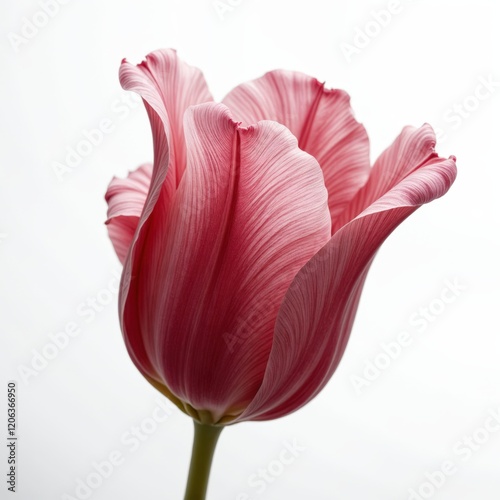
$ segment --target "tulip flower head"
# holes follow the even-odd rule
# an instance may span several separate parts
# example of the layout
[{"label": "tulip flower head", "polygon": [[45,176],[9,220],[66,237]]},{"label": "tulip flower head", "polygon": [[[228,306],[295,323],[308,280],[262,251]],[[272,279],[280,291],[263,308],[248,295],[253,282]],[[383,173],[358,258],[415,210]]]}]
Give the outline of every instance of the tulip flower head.
[{"label": "tulip flower head", "polygon": [[317,79],[295,72],[277,70],[235,88],[219,103],[214,103],[201,71],[181,61],[174,50],[159,50],[148,55],[137,67],[124,60],[119,71],[122,87],[141,94],[151,123],[154,149],[154,163],[142,165],[125,179],[113,179],[107,191],[109,236],[124,267],[120,286],[119,311],[122,331],[130,357],[146,379],[200,425],[218,427],[248,420],[266,420],[282,417],[305,405],[321,391],[335,371],[346,348],[367,272],[378,249],[391,232],[417,208],[445,194],[456,177],[455,158],[442,159],[435,153],[435,134],[430,126],[406,127],[371,167],[368,136],[363,126],[355,120],[345,91],[327,89]]}]

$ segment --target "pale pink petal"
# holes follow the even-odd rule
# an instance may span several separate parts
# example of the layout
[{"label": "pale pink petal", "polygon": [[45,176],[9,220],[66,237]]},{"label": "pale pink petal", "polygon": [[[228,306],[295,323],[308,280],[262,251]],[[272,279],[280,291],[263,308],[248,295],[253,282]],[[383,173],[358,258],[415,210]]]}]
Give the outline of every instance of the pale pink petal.
[{"label": "pale pink petal", "polygon": [[108,187],[105,197],[108,204],[108,218],[106,222],[109,236],[120,261],[124,263],[126,256],[134,235],[148,192],[153,167],[152,164],[145,164],[134,171],[129,173],[128,177],[124,179],[114,177]]},{"label": "pale pink petal", "polygon": [[[414,130],[420,142],[419,154],[406,149],[406,155],[401,155],[400,140],[391,147],[396,149],[383,154],[396,159],[405,167],[393,166],[395,170],[400,170],[399,182],[387,192],[383,194],[353,220],[346,224],[335,233],[327,245],[306,264],[297,275],[286,295],[279,313],[272,350],[262,386],[247,410],[240,416],[240,420],[262,420],[280,417],[298,409],[312,399],[326,384],[339,364],[348,340],[363,284],[371,262],[382,243],[397,226],[421,205],[445,194],[455,179],[456,169],[454,159],[445,160],[435,156],[424,154],[427,135]],[[388,184],[394,183],[394,176],[387,174],[391,179]],[[428,156],[421,164],[422,156]]]},{"label": "pale pink petal", "polygon": [[[160,146],[164,149],[164,141],[167,139],[170,157],[172,182],[176,187],[179,183],[186,164],[186,152],[183,131],[183,118],[185,110],[190,106],[213,100],[203,75],[199,69],[185,63],[177,57],[176,51],[171,49],[163,49],[150,53],[144,61],[136,66],[131,64],[124,60],[120,69],[120,81],[124,89],[134,91],[140,94],[146,102],[146,107],[150,116],[155,147],[155,162],[162,156],[163,150],[159,151]],[[151,117],[151,111],[157,116]]]},{"label": "pale pink petal", "polygon": [[[137,272],[137,261],[141,256],[143,243],[151,225],[150,217],[154,214],[157,219],[166,221],[176,189],[182,177],[186,161],[186,151],[183,135],[183,116],[186,109],[191,105],[208,101],[212,99],[202,74],[198,69],[188,65],[179,59],[174,50],[159,50],[148,55],[145,61],[135,66],[124,60],[120,68],[120,81],[124,89],[136,92],[142,97],[151,123],[154,151],[154,162],[149,191],[123,268],[119,301],[120,315],[123,331],[124,325],[125,305],[130,301],[136,301],[136,297],[129,298],[130,285]],[[125,340],[131,358],[142,373],[148,378],[158,382],[159,377],[152,366],[141,342],[137,339]]]},{"label": "pale pink petal", "polygon": [[[299,149],[296,140],[285,127],[275,122],[265,121],[244,129],[232,120],[228,109],[223,104],[205,104],[190,108],[186,113],[185,126],[188,157],[187,167],[166,220],[151,216],[152,224],[137,262],[125,310],[123,325],[127,342],[141,348],[152,362],[155,371],[174,395],[187,403],[197,418],[216,421],[225,416],[239,414],[254,396],[262,380],[271,346],[277,312],[285,293],[296,273],[330,238],[331,226],[322,171],[314,158]],[[199,409],[205,410],[202,415],[195,412]]]},{"label": "pale pink petal", "polygon": [[299,147],[314,156],[322,167],[329,196],[329,204],[332,220],[336,218],[367,179],[370,168],[368,136],[363,126],[354,119],[348,94],[341,90],[327,90],[318,80],[298,72],[278,70],[267,73],[259,79],[238,86],[227,95],[223,101],[231,110],[236,118],[250,124],[263,119],[275,120],[287,126],[298,139]]},{"label": "pale pink petal", "polygon": [[359,214],[413,171],[431,158],[437,157],[435,150],[436,141],[434,132],[429,124],[425,124],[419,128],[406,126],[391,146],[382,153],[373,166],[368,180],[333,223],[333,233]]}]

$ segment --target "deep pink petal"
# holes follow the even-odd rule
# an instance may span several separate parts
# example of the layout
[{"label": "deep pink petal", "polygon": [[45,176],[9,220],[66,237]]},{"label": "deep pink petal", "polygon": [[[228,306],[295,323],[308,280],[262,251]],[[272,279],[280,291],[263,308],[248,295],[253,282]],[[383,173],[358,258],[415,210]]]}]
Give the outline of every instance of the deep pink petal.
[{"label": "deep pink petal", "polygon": [[225,416],[239,414],[254,396],[262,380],[270,350],[277,312],[284,295],[296,273],[330,238],[331,226],[322,171],[315,159],[298,148],[296,140],[285,127],[275,122],[265,121],[244,129],[232,120],[228,109],[223,104],[206,104],[190,108],[186,113],[185,126],[188,157],[187,167],[166,221],[152,214],[150,230],[138,259],[125,310],[123,326],[127,342],[134,346],[140,345],[165,385],[180,399],[186,402],[198,418],[216,421]]},{"label": "deep pink petal", "polygon": [[[359,215],[336,232],[326,246],[311,259],[298,274],[287,293],[279,313],[272,350],[263,383],[256,397],[241,416],[241,420],[262,420],[280,417],[294,411],[308,402],[324,387],[340,362],[349,337],[364,281],[371,262],[382,243],[398,225],[421,205],[445,194],[455,179],[456,169],[454,159],[445,160],[435,156],[425,154],[427,134],[414,131],[422,142],[416,154],[409,149],[402,156],[399,139],[392,147],[397,150],[384,153],[381,161],[386,161],[390,156],[405,165],[399,169],[402,177],[395,186],[376,200]],[[423,164],[419,163],[423,156],[429,157]],[[396,171],[400,167],[392,165]]]},{"label": "deep pink petal", "polygon": [[[186,150],[183,135],[183,114],[189,106],[211,100],[210,94],[202,74],[198,69],[188,65],[179,59],[174,50],[159,50],[148,55],[146,60],[136,67],[124,60],[120,68],[120,81],[124,89],[136,92],[142,97],[151,123],[154,151],[154,160],[149,192],[125,262],[121,281],[119,303],[122,331],[124,331],[124,323],[125,307],[128,301],[132,277],[136,275],[145,239],[149,231],[151,215],[154,213],[158,220],[166,220],[177,187],[182,177],[186,161]],[[125,339],[131,358],[142,373],[155,384],[161,379],[153,367],[144,349],[143,342]]]},{"label": "deep pink petal", "polygon": [[348,94],[341,90],[328,90],[316,79],[297,72],[279,70],[270,72],[258,79],[238,86],[227,95],[223,101],[231,110],[237,118],[248,124],[265,119],[274,120],[287,126],[298,139],[299,147],[314,156],[322,167],[329,196],[329,206],[333,221],[367,180],[370,168],[368,136],[363,126],[354,119]]},{"label": "deep pink petal", "polygon": [[106,222],[108,230],[109,236],[120,261],[124,263],[128,250],[130,246],[148,193],[153,168],[152,164],[145,164],[134,171],[129,173],[128,177],[124,179],[114,177],[108,187],[105,197],[108,204],[108,218]]}]

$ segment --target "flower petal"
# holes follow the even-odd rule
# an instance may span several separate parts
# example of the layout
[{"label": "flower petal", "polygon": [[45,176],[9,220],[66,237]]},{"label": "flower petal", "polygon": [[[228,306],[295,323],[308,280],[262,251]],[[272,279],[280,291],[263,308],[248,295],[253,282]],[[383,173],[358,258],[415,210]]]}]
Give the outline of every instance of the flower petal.
[{"label": "flower petal", "polygon": [[438,156],[435,152],[436,138],[431,125],[425,124],[418,129],[407,125],[396,139],[393,144],[382,153],[375,163],[370,173],[369,179],[345,208],[334,223],[333,233],[345,224],[353,219],[376,200],[389,191],[414,170],[430,159]]},{"label": "flower petal", "polygon": [[239,414],[254,396],[261,382],[270,350],[277,312],[285,293],[296,273],[330,238],[331,226],[322,171],[314,158],[299,149],[296,140],[284,126],[267,120],[245,129],[232,120],[228,110],[223,104],[204,104],[188,109],[185,120],[188,165],[172,205],[167,222],[152,215],[152,223],[135,270],[129,299],[125,308],[124,331],[129,343],[139,343],[165,384],[177,398],[187,402],[186,412],[215,423],[225,416]]},{"label": "flower petal", "polygon": [[108,204],[108,219],[106,222],[109,236],[120,261],[124,263],[128,250],[130,246],[148,193],[153,168],[153,164],[145,164],[129,174],[127,178],[121,179],[114,177],[108,187],[105,197]]},{"label": "flower petal", "polygon": [[[185,168],[186,150],[183,135],[183,114],[188,107],[212,99],[202,74],[198,69],[190,66],[180,60],[174,50],[159,50],[148,55],[145,61],[135,66],[124,60],[120,68],[120,81],[124,89],[136,92],[142,96],[150,120],[153,136],[154,160],[149,191],[125,262],[121,280],[119,302],[121,325],[124,332],[126,305],[130,299],[129,295],[131,282],[137,271],[137,262],[140,258],[145,237],[148,233],[152,213],[159,219],[166,220],[170,205]],[[124,338],[130,356],[140,371],[157,387],[161,379],[151,364],[140,340]]]},{"label": "flower petal", "polygon": [[[315,397],[328,381],[340,362],[348,340],[365,278],[371,263],[378,249],[391,232],[407,217],[421,205],[445,194],[455,179],[456,173],[454,158],[445,160],[433,155],[420,164],[427,134],[413,131],[420,148],[418,153],[407,150],[404,156],[391,151],[384,153],[380,161],[385,162],[390,158],[397,159],[397,164],[392,165],[392,172],[405,170],[408,175],[391,189],[376,200],[357,217],[338,230],[327,244],[299,272],[287,293],[278,316],[273,345],[263,383],[255,398],[238,420],[262,420],[281,417],[296,410]],[[402,144],[399,139],[392,147],[397,149]],[[387,177],[394,178],[387,165]],[[378,191],[372,186],[372,193]]]},{"label": "flower petal", "polygon": [[120,81],[124,89],[138,92],[146,102],[146,107],[150,116],[155,148],[155,161],[161,157],[165,148],[164,141],[167,140],[170,158],[172,183],[176,187],[179,183],[185,167],[186,158],[185,143],[183,135],[183,118],[185,110],[190,106],[213,100],[203,75],[200,70],[185,63],[177,57],[176,51],[168,48],[150,53],[144,61],[136,66],[132,65],[124,60],[120,69]]},{"label": "flower petal", "polygon": [[329,206],[333,221],[368,178],[370,168],[369,151],[369,141],[364,127],[354,119],[348,94],[341,90],[327,90],[318,80],[298,72],[278,70],[267,73],[263,77],[236,87],[224,98],[223,103],[229,107],[236,117],[246,123],[251,123],[265,119],[274,120],[288,127],[297,138],[300,148],[314,156],[322,167],[329,196]]}]

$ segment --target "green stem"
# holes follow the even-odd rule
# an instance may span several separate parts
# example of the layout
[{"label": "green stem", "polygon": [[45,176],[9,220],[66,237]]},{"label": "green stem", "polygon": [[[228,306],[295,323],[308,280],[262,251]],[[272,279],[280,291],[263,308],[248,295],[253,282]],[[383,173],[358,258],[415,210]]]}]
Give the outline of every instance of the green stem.
[{"label": "green stem", "polygon": [[195,430],[190,468],[184,500],[205,500],[212,460],[217,442],[223,426],[215,426],[203,424],[194,421]]}]

